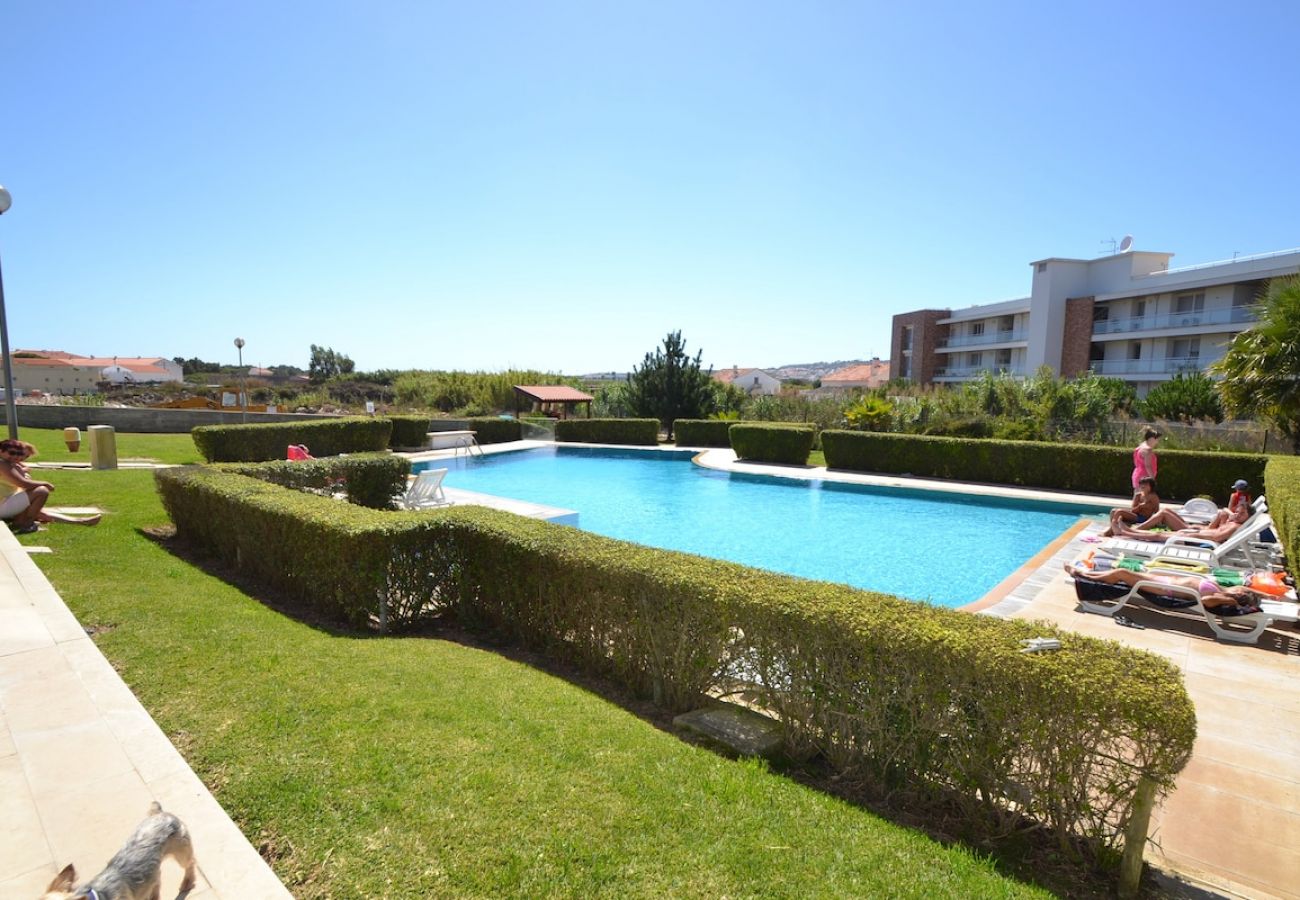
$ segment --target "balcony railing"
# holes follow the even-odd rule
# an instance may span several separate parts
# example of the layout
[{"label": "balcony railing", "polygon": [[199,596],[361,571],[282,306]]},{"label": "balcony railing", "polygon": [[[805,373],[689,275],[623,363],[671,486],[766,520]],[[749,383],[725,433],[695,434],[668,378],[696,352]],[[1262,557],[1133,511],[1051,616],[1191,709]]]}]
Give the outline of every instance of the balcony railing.
[{"label": "balcony railing", "polygon": [[1025,372],[1023,366],[1011,365],[989,365],[985,366],[941,366],[936,368],[934,378],[960,378],[977,377],[987,372],[996,375],[1024,376]]},{"label": "balcony railing", "polygon": [[953,336],[938,339],[937,348],[946,348],[965,347],[977,345],[990,345],[1006,342],[1023,341],[1027,340],[1027,332],[1023,329],[1017,330],[999,330],[977,335],[970,334]]},{"label": "balcony railing", "polygon": [[1158,359],[1127,359],[1094,361],[1090,363],[1090,369],[1095,374],[1109,376],[1144,375],[1162,375],[1182,372],[1201,371],[1208,362],[1198,357],[1179,357]]},{"label": "balcony railing", "polygon": [[1175,328],[1187,328],[1207,325],[1228,324],[1236,324],[1255,321],[1256,317],[1254,310],[1249,307],[1235,307],[1228,309],[1115,319],[1093,321],[1092,334],[1109,334]]}]

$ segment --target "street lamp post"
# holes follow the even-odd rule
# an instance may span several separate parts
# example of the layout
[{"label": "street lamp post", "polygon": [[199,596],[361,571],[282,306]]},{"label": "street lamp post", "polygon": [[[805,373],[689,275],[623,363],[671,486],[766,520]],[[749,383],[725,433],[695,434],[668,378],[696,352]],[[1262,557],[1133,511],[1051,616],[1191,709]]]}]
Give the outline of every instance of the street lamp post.
[{"label": "street lamp post", "polygon": [[245,340],[241,337],[236,337],[234,342],[239,354],[240,384],[241,403],[242,413],[242,422],[246,424],[247,420],[247,404],[245,374],[242,363],[242,349],[245,345]]},{"label": "street lamp post", "polygon": [[[5,383],[5,401],[7,413],[9,439],[18,439],[18,432],[14,383],[7,330],[7,323],[5,310],[2,271],[0,271],[0,352],[3,356],[3,368]],[[11,194],[0,184],[0,216],[9,210],[12,204]]]}]

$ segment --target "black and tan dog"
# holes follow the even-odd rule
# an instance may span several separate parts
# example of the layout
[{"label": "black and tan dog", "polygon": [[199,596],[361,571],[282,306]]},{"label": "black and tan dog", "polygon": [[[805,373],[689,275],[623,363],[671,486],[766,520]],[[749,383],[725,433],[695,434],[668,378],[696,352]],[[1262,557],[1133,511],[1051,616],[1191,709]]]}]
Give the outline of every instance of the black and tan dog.
[{"label": "black and tan dog", "polygon": [[150,805],[149,813],[123,847],[112,858],[103,871],[84,884],[74,889],[77,874],[73,865],[67,865],[51,883],[40,900],[157,900],[160,896],[161,861],[166,855],[174,858],[186,871],[177,897],[184,897],[193,889],[195,882],[195,863],[192,844],[187,828],[177,816],[163,812],[158,802]]}]

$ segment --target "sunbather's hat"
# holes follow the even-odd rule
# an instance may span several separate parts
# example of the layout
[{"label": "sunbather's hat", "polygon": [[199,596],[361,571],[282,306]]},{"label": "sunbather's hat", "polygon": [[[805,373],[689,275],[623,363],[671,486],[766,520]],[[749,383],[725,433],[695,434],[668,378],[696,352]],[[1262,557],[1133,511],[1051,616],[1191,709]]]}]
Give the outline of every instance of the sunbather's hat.
[{"label": "sunbather's hat", "polygon": [[1233,490],[1237,491],[1241,491],[1247,489],[1249,485],[1247,481],[1243,479],[1238,479],[1233,485]]}]

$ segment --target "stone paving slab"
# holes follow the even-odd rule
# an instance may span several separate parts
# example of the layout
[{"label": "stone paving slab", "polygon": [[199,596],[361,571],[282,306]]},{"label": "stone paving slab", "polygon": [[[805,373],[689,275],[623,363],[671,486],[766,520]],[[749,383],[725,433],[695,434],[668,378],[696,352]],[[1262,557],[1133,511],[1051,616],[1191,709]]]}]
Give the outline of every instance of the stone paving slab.
[{"label": "stone paving slab", "polygon": [[[155,800],[185,821],[193,836],[200,875],[192,899],[285,898],[291,896],[227,815],[87,635],[24,549],[7,529],[0,529],[0,898],[36,898],[67,862],[76,864],[80,879],[94,875],[120,847]],[[169,860],[163,864],[163,896],[174,896],[183,872]]]}]

